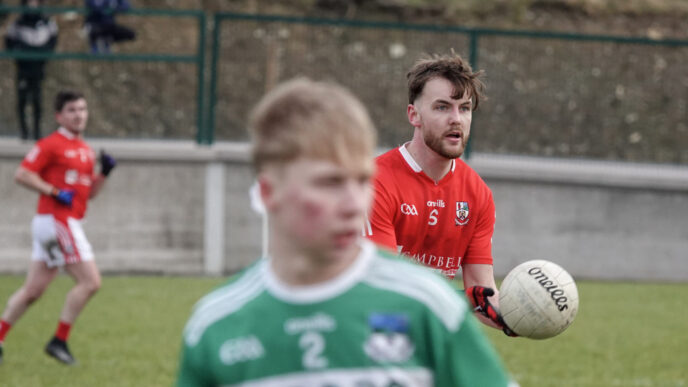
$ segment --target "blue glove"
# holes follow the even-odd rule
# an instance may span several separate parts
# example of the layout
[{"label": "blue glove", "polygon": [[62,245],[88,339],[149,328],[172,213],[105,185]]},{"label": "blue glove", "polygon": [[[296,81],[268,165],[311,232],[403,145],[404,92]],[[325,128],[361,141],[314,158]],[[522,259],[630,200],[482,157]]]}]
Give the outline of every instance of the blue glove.
[{"label": "blue glove", "polygon": [[117,163],[115,159],[110,155],[108,154],[103,150],[101,150],[100,155],[101,173],[106,177],[108,176],[110,172],[114,169]]},{"label": "blue glove", "polygon": [[51,196],[60,203],[69,207],[71,207],[74,194],[74,190],[67,189],[63,190],[58,189],[54,187],[51,193]]}]

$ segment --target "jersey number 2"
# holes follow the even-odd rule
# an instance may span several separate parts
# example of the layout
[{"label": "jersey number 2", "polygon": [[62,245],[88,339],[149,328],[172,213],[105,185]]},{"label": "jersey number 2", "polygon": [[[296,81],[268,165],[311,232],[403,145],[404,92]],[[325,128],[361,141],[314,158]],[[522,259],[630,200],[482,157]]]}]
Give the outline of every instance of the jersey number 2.
[{"label": "jersey number 2", "polygon": [[326,367],[328,365],[328,361],[322,354],[325,348],[325,342],[324,338],[320,333],[312,332],[306,332],[299,338],[299,345],[304,352],[302,362],[304,368],[311,369],[318,369]]}]

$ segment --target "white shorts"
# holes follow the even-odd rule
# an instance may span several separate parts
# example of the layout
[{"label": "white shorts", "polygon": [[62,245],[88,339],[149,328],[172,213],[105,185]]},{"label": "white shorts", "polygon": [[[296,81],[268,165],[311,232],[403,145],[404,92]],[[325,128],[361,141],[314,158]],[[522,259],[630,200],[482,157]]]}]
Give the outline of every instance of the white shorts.
[{"label": "white shorts", "polygon": [[39,261],[44,261],[48,267],[52,267],[92,260],[93,256],[92,248],[85,235],[80,221],[69,217],[66,224],[56,219],[52,215],[46,214],[39,214],[34,216],[32,223],[33,249],[32,254],[32,260]]}]

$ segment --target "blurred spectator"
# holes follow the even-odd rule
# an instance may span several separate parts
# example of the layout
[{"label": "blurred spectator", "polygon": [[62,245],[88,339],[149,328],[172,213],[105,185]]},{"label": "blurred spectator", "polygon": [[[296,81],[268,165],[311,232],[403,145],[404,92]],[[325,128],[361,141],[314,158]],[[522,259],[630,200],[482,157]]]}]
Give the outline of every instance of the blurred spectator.
[{"label": "blurred spectator", "polygon": [[[7,13],[4,11],[0,10],[0,24],[2,24],[2,23],[6,17]],[[4,0],[0,0],[0,7],[3,6]]]},{"label": "blurred spectator", "polygon": [[87,10],[86,21],[86,28],[88,32],[89,41],[91,52],[96,53],[109,53],[111,43],[133,40],[135,39],[135,32],[131,29],[115,22],[116,13],[128,11],[131,7],[128,0],[85,0],[85,5]]},{"label": "blurred spectator", "polygon": [[[5,38],[6,49],[27,52],[50,52],[54,51],[57,41],[58,28],[55,22],[42,14],[38,7],[42,6],[43,0],[22,0],[22,6],[29,7],[16,21],[9,26]],[[25,111],[26,104],[30,100],[33,106],[34,130],[34,137],[37,141],[40,137],[41,101],[42,97],[41,86],[44,75],[45,59],[16,59],[17,71],[17,103],[21,135],[24,140],[28,138],[28,132]]]}]

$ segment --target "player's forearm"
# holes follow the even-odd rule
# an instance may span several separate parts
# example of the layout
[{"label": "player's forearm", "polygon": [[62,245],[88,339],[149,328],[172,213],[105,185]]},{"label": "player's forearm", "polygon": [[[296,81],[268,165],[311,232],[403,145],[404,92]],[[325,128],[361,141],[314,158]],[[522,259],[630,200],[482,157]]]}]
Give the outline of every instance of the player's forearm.
[{"label": "player's forearm", "polygon": [[[498,310],[499,306],[499,291],[494,279],[493,265],[481,264],[466,264],[462,266],[464,287],[467,289],[474,286],[480,286],[490,288],[494,291],[494,295],[487,298],[492,305]],[[480,313],[474,313],[479,320],[486,325],[498,329],[502,329],[498,324]]]},{"label": "player's forearm", "polygon": [[24,186],[30,189],[45,195],[50,195],[55,187],[41,178],[37,173],[28,170],[22,167],[19,167],[15,174],[15,181],[19,184]]},{"label": "player's forearm", "polygon": [[462,276],[465,289],[474,286],[480,286],[492,288],[495,292],[495,296],[490,297],[490,301],[498,302],[498,297],[496,297],[498,290],[494,278],[493,266],[490,264],[462,264]]},{"label": "player's forearm", "polygon": [[104,185],[106,180],[105,176],[101,174],[97,174],[93,179],[89,197],[91,199],[95,198],[99,193]]}]

